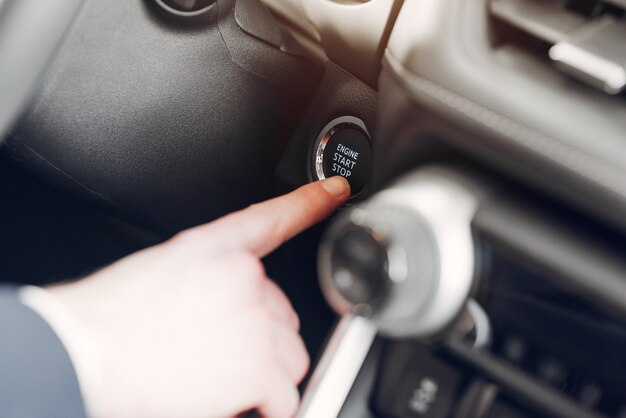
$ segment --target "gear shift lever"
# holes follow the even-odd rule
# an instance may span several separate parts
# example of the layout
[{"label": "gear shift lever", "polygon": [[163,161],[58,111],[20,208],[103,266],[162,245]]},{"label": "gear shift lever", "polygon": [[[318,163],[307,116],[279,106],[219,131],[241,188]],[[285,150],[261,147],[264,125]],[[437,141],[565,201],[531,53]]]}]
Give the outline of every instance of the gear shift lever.
[{"label": "gear shift lever", "polygon": [[347,211],[330,226],[322,242],[318,260],[321,287],[329,303],[343,318],[328,345],[307,389],[299,417],[336,418],[376,334],[394,338],[432,338],[450,328],[465,309],[473,286],[476,256],[470,224],[478,208],[477,188],[464,180],[453,170],[442,167],[429,167],[410,174],[366,202]]},{"label": "gear shift lever", "polygon": [[477,196],[455,178],[455,172],[441,168],[428,168],[409,175],[360,206],[356,207],[337,220],[326,233],[319,253],[319,271],[322,288],[329,303],[341,315],[353,314],[369,318],[383,335],[394,337],[430,337],[441,331],[455,319],[464,307],[473,284],[475,253],[470,225],[478,206]]}]

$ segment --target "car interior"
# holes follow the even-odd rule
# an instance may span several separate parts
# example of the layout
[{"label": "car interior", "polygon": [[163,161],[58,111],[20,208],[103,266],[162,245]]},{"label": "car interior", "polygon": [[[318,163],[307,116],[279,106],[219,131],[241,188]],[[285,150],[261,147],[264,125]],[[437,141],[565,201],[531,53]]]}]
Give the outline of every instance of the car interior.
[{"label": "car interior", "polygon": [[168,239],[176,233],[317,180],[340,174],[350,182],[352,195],[347,204],[326,221],[300,235],[263,260],[268,273],[288,295],[301,319],[301,332],[314,363],[304,384],[300,418],[419,418],[626,417],[626,99],[626,0],[112,0],[0,1],[0,282],[45,285],[86,275],[126,255]]}]

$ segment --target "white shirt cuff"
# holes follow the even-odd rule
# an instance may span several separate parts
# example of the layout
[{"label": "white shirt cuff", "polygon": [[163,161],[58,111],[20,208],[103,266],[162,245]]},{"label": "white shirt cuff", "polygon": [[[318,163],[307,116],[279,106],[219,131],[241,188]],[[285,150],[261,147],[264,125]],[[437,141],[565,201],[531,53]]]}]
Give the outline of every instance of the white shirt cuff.
[{"label": "white shirt cuff", "polygon": [[63,344],[72,362],[76,373],[88,416],[93,418],[97,417],[95,397],[100,391],[102,384],[102,368],[98,346],[89,331],[71,311],[51,294],[43,288],[32,286],[24,286],[19,289],[18,296],[20,302],[39,314],[51,327]]}]

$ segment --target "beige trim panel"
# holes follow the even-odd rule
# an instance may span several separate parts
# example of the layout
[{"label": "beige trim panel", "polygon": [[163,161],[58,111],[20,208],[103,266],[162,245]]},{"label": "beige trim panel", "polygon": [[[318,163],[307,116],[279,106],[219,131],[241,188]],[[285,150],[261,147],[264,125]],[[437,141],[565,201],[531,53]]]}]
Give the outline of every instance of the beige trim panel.
[{"label": "beige trim panel", "polygon": [[284,18],[322,46],[330,59],[357,75],[369,81],[377,72],[380,65],[380,54],[385,31],[395,0],[366,0],[362,1],[328,0],[261,0],[273,11]]}]

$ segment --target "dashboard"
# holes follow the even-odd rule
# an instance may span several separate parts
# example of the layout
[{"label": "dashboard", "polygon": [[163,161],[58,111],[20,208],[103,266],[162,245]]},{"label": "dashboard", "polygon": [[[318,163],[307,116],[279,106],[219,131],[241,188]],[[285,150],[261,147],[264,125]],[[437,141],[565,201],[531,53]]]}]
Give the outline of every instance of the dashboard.
[{"label": "dashboard", "polygon": [[[378,324],[377,337],[359,334],[359,324],[353,324],[355,337],[346,328],[338,327],[336,346],[330,343],[328,358],[321,358],[317,380],[308,399],[309,416],[336,414],[318,404],[333,405],[333,398],[319,381],[330,380],[337,392],[341,386],[331,364],[333,356],[350,365],[341,353],[341,344],[363,344],[371,348],[367,354],[355,349],[352,355],[363,360],[352,371],[354,382],[341,405],[339,417],[575,417],[624,416],[624,365],[626,297],[626,265],[623,251],[626,172],[626,109],[620,80],[611,88],[609,78],[621,79],[624,47],[614,48],[616,27],[624,28],[624,3],[593,1],[434,1],[405,1],[397,11],[398,2],[364,2],[347,5],[300,1],[300,11],[268,1],[293,26],[304,18],[317,29],[319,42],[342,35],[361,46],[360,53],[382,64],[366,67],[380,72],[373,83],[363,66],[352,61],[342,67],[377,89],[373,141],[374,158],[372,178],[374,197],[351,210],[368,221],[339,220],[329,234],[327,253],[320,253],[320,276],[328,299],[338,313],[364,315]],[[395,283],[383,292],[378,270],[358,264],[365,238],[351,239],[357,229],[364,235],[385,232],[387,274],[391,275],[395,246],[407,251],[409,272],[412,258],[424,268],[425,247],[414,248],[421,239],[418,231],[409,238],[401,232],[416,227],[381,202],[392,205],[391,192],[399,191],[395,208],[411,206],[411,191],[394,183],[407,172],[422,172],[434,164],[452,167],[459,184],[478,183],[478,207],[467,226],[474,242],[473,289],[467,294],[478,302],[490,323],[490,343],[478,350],[453,334],[458,324],[436,333],[424,333],[418,328],[428,320],[427,308],[404,318],[412,323],[412,331],[398,331],[404,317],[387,318],[404,303],[399,293],[409,293],[414,308],[421,305],[420,291]],[[379,44],[366,37],[351,36],[352,27],[320,18],[326,14],[312,9],[342,9],[331,17],[353,14],[355,20],[364,22],[367,12],[383,21],[394,21],[388,40],[383,29],[375,38],[387,46],[377,55]],[[457,233],[455,255],[438,262],[440,281],[447,264],[463,265]],[[355,276],[350,289],[341,288],[346,269]],[[408,273],[423,284],[427,273]],[[427,221],[434,232],[439,228],[434,220]],[[449,292],[445,302],[455,305]],[[379,13],[383,3],[389,12]],[[447,226],[454,222],[448,213]]]},{"label": "dashboard", "polygon": [[626,100],[626,2],[619,0],[336,0],[86,1],[35,89],[35,95],[6,139],[2,155],[58,188],[131,223],[168,235],[315,180],[338,174],[348,178],[355,193],[328,228],[320,244],[317,272],[324,296],[341,319],[325,345],[304,396],[300,418],[413,418],[626,417]]}]

